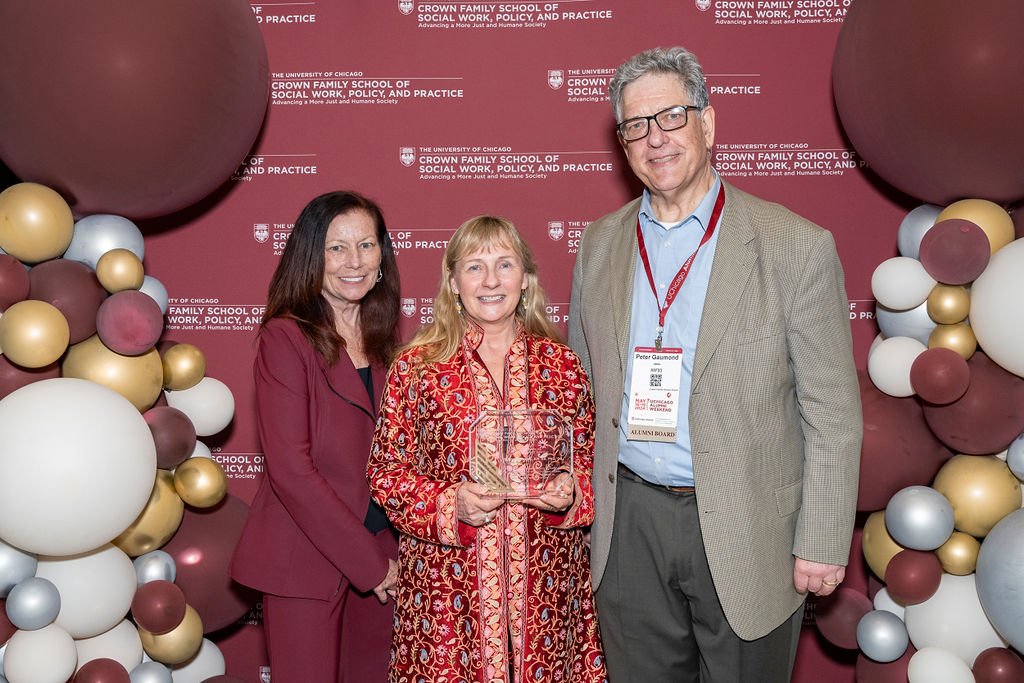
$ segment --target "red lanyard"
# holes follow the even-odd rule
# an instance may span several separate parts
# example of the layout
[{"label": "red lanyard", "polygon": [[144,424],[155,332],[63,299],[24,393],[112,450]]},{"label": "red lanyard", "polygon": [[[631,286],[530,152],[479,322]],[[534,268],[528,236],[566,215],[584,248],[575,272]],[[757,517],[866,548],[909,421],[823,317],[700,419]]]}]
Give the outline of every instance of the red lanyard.
[{"label": "red lanyard", "polygon": [[[690,268],[701,247],[710,240],[715,230],[724,205],[724,184],[720,189],[706,230],[697,248],[682,265],[672,281],[666,294],[664,305],[658,304],[659,316],[658,334],[655,343],[656,349],[661,350],[662,334],[667,312],[673,302],[686,279]],[[640,218],[638,214],[636,230],[639,250],[651,288],[657,304],[658,296],[641,227]]]}]

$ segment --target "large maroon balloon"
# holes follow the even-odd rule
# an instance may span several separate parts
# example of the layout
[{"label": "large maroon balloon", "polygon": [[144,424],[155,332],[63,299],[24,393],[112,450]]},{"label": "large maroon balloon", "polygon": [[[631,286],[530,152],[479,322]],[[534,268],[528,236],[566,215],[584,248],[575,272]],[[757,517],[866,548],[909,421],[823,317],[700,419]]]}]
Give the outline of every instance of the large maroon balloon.
[{"label": "large maroon balloon", "polygon": [[970,383],[970,371],[966,361],[959,353],[944,347],[935,347],[926,350],[918,355],[911,364],[910,377],[911,386],[921,399],[930,403],[944,405],[952,402],[964,395]]},{"label": "large maroon balloon", "polygon": [[96,333],[96,314],[101,304],[106,300],[108,293],[100,283],[94,271],[82,263],[61,259],[55,259],[35,265],[29,272],[30,284],[29,298],[44,301],[58,308],[67,320],[70,332],[70,344],[75,344],[85,340]]},{"label": "large maroon balloon", "polygon": [[922,238],[919,249],[919,258],[926,272],[939,282],[951,285],[963,285],[974,281],[984,270],[990,260],[991,252],[991,244],[985,232],[975,223],[961,219],[947,219],[937,223],[928,230]]},{"label": "large maroon balloon", "polygon": [[979,349],[967,362],[970,372],[970,385],[962,397],[946,405],[925,405],[923,410],[926,422],[937,438],[952,449],[965,454],[991,454],[1005,449],[1024,429],[1024,379],[1005,370],[993,362]]},{"label": "large maroon balloon", "polygon": [[73,683],[130,683],[130,675],[123,665],[117,661],[109,658],[98,658],[89,661],[80,668],[73,678]]},{"label": "large maroon balloon", "polygon": [[173,469],[191,456],[195,448],[197,437],[194,425],[191,420],[184,412],[172,407],[164,405],[151,408],[142,414],[152,433],[157,453],[157,467],[163,469]]},{"label": "large maroon balloon", "polygon": [[962,198],[981,198],[1003,204],[1024,197],[1024,126],[1020,126],[1020,112],[1024,110],[1024,88],[1019,87],[1020,74],[1024,73],[1024,50],[1020,50],[1020,27],[1024,25],[1024,3],[989,0],[936,3],[932,0],[857,0],[849,8],[837,40],[832,72],[835,101],[844,129],[857,151],[882,178],[909,195],[940,206]]},{"label": "large maroon balloon", "polygon": [[209,633],[229,625],[245,614],[258,599],[258,593],[232,581],[228,573],[228,566],[235,546],[242,531],[249,508],[243,501],[229,493],[221,502],[211,508],[199,509],[186,506],[182,521],[176,533],[162,549],[174,558],[176,567],[175,583],[183,590],[188,604],[194,608],[202,620],[204,633]]},{"label": "large maroon balloon", "polygon": [[56,362],[40,368],[25,368],[10,362],[4,355],[0,354],[0,399],[22,387],[39,380],[45,379],[56,378],[60,376],[60,365]]},{"label": "large maroon balloon", "polygon": [[999,647],[993,647],[983,651],[976,657],[972,669],[976,683],[1019,683],[1024,680],[1024,663],[1019,656],[1010,649]]},{"label": "large maroon balloon", "polygon": [[857,511],[874,511],[884,508],[894,493],[910,485],[929,485],[943,463],[954,454],[937,440],[924,421],[920,402],[914,397],[898,398],[885,394],[876,388],[864,371],[858,374],[861,395],[864,426],[857,507]]},{"label": "large maroon balloon", "polygon": [[839,587],[832,594],[818,599],[815,606],[815,622],[822,635],[832,644],[845,649],[856,650],[858,646],[856,633],[858,623],[864,615],[873,610],[872,601],[863,593],[851,588]]},{"label": "large maroon balloon", "polygon": [[885,581],[889,595],[897,603],[905,606],[919,604],[932,597],[939,588],[942,572],[941,564],[934,552],[905,549],[893,556],[885,569]]},{"label": "large maroon balloon", "polygon": [[0,253],[0,313],[11,305],[21,301],[28,297],[29,287],[29,276],[23,264],[17,259],[7,254]]},{"label": "large maroon balloon", "polygon": [[140,291],[134,290],[124,290],[111,295],[99,306],[96,315],[96,329],[100,339],[106,347],[118,354],[129,356],[139,355],[154,347],[163,330],[164,319],[160,306],[152,297]]},{"label": "large maroon balloon", "polygon": [[241,0],[176,0],[172,2],[140,3],[135,0],[96,0],[86,3],[39,0],[0,4],[0,157],[20,179],[44,184],[62,193],[76,215],[110,213],[131,218],[159,216],[189,206],[213,191],[230,176],[249,151],[262,125],[269,96],[268,61],[262,35],[248,2]]}]

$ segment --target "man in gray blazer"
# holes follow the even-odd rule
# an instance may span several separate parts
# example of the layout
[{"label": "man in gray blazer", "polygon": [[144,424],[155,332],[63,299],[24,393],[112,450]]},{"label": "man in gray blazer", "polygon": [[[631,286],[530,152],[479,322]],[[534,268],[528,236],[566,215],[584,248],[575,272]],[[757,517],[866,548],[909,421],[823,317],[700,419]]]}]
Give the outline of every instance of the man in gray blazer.
[{"label": "man in gray blazer", "polygon": [[592,573],[611,683],[748,682],[789,681],[807,592],[827,596],[844,578],[854,520],[862,425],[843,274],[830,233],[780,206],[751,196],[722,181],[710,163],[716,122],[700,65],[689,51],[675,48],[642,52],[620,66],[609,88],[620,142],[632,170],[646,187],[643,196],[591,224],[584,233],[574,271],[569,327],[570,345],[581,357],[594,385],[597,425],[594,484],[597,513],[592,530]]}]

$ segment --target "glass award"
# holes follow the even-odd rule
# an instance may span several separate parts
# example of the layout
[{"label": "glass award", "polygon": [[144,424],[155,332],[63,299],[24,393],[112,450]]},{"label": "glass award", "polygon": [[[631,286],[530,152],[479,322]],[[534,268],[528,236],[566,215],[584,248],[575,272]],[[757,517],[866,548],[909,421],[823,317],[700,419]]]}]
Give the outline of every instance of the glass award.
[{"label": "glass award", "polygon": [[555,411],[544,409],[505,410],[484,410],[471,426],[470,437],[470,475],[475,481],[488,487],[488,496],[510,499],[528,498],[554,492],[557,484],[563,480],[562,491],[571,495],[573,484],[573,430],[572,421]]}]

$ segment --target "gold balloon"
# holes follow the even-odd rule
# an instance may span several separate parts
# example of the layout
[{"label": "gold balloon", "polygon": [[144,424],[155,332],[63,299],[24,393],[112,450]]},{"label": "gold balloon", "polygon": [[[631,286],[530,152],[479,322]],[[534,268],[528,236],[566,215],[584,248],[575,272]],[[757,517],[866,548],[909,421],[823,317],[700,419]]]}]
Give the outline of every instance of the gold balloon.
[{"label": "gold balloon", "polygon": [[942,465],[933,481],[933,487],[950,501],[954,512],[954,526],[958,530],[979,538],[986,536],[994,525],[1005,516],[1021,507],[1022,496],[1020,483],[1005,462],[994,456],[981,456],[958,454]]},{"label": "gold balloon", "polygon": [[199,456],[187,459],[176,468],[174,474],[174,486],[181,499],[188,505],[199,508],[211,507],[221,501],[227,493],[227,477],[221,465],[211,458]]},{"label": "gold balloon", "polygon": [[203,636],[203,629],[201,618],[191,605],[186,605],[185,617],[177,627],[163,634],[155,634],[140,628],[138,630],[143,649],[153,660],[170,665],[180,664],[192,658],[199,650],[202,644]]},{"label": "gold balloon", "polygon": [[71,210],[66,201],[55,191],[43,185],[27,182],[10,186],[0,194],[0,248],[10,255],[26,263],[35,263],[60,256],[68,247],[73,236],[74,222]]},{"label": "gold balloon", "polygon": [[896,554],[905,549],[891,538],[885,524],[885,510],[880,510],[869,515],[864,525],[862,535],[862,551],[871,570],[877,577],[884,580],[885,571],[890,561]]},{"label": "gold balloon", "polygon": [[11,362],[27,368],[39,368],[57,361],[67,348],[70,336],[70,329],[66,319],[59,309],[46,302],[35,300],[24,300],[9,306],[0,318],[0,349]]},{"label": "gold balloon", "polygon": [[165,351],[162,360],[164,388],[174,391],[188,389],[196,385],[205,376],[206,366],[206,360],[204,355],[198,347],[185,343],[181,343],[173,346]]},{"label": "gold balloon", "polygon": [[111,543],[133,558],[160,548],[174,535],[181,523],[184,511],[184,504],[175,489],[173,475],[167,470],[158,469],[153,489],[146,505],[135,521]]},{"label": "gold balloon", "polygon": [[145,274],[143,264],[139,258],[131,250],[120,248],[115,248],[104,253],[96,263],[96,274],[100,283],[108,292],[113,293],[128,290],[137,290],[143,285]]},{"label": "gold balloon", "polygon": [[973,355],[977,348],[977,340],[970,326],[965,323],[961,322],[953,324],[940,324],[933,329],[929,337],[928,348],[944,347],[959,353],[963,358],[968,359]]},{"label": "gold balloon", "polygon": [[91,380],[117,392],[129,400],[142,412],[152,406],[159,396],[163,379],[163,374],[159,353],[154,348],[138,356],[126,356],[113,352],[102,343],[96,334],[69,348],[62,365],[62,376]]},{"label": "gold balloon", "polygon": [[978,555],[980,550],[980,542],[971,535],[958,531],[954,531],[946,542],[935,551],[943,570],[947,573],[960,576],[965,576],[975,572]]},{"label": "gold balloon", "polygon": [[953,203],[946,207],[936,218],[936,223],[948,219],[961,219],[969,221],[979,226],[989,239],[992,254],[1015,239],[1015,233],[1013,221],[1009,214],[999,205],[987,200],[977,199],[965,199]]},{"label": "gold balloon", "polygon": [[927,299],[927,311],[932,320],[940,324],[953,324],[963,321],[968,315],[970,308],[970,295],[965,287],[953,285],[937,284],[932,290]]}]

